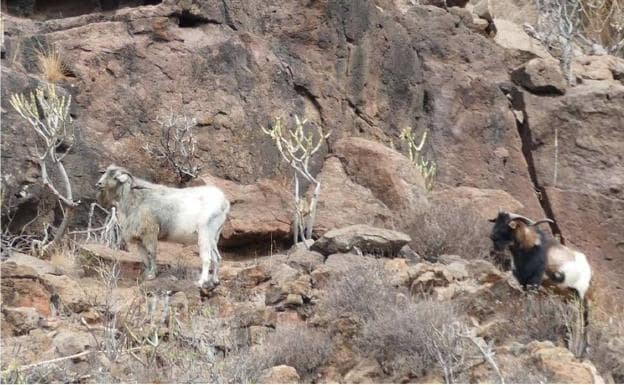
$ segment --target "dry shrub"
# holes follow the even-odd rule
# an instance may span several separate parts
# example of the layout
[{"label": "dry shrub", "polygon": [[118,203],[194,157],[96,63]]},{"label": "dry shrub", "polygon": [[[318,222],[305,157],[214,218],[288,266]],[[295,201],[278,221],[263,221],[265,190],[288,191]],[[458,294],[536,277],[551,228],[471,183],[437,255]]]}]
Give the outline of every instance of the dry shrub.
[{"label": "dry shrub", "polygon": [[390,285],[382,270],[357,266],[346,271],[343,276],[331,283],[327,291],[327,295],[322,305],[326,313],[332,318],[350,317],[358,323],[359,331],[354,338],[354,343],[361,352],[376,359],[387,372],[395,376],[421,376],[425,369],[436,366],[440,368],[448,382],[452,382],[463,367],[464,359],[473,347],[462,335],[467,329],[454,303],[425,299],[414,303],[405,290]]},{"label": "dry shrub", "polygon": [[580,48],[586,53],[592,53],[594,44],[599,44],[606,52],[619,57],[624,49],[624,3],[620,0],[536,0],[538,16],[537,29],[537,37],[550,48],[554,50],[556,55],[561,56],[561,60],[569,63],[572,54],[571,43]]},{"label": "dry shrub", "polygon": [[611,48],[611,53],[617,55],[624,47],[624,2],[620,0],[580,0],[582,30],[585,35],[590,39],[599,43],[608,49]]},{"label": "dry shrub", "polygon": [[448,382],[454,382],[455,377],[462,368],[466,358],[472,347],[462,335],[466,330],[466,326],[462,321],[453,303],[428,300],[424,300],[416,303],[395,303],[391,304],[375,318],[366,321],[363,326],[361,335],[356,342],[362,352],[368,352],[381,363],[385,370],[392,373],[419,377],[428,368],[438,365]]},{"label": "dry shrub", "polygon": [[331,352],[331,341],[328,335],[319,330],[313,329],[307,326],[294,326],[278,326],[276,330],[268,335],[262,345],[242,349],[234,354],[230,354],[225,360],[220,375],[219,382],[246,383],[252,383],[257,382],[263,371],[276,365],[286,365],[295,368],[305,382],[312,381],[314,375],[326,362]]},{"label": "dry shrub", "polygon": [[386,308],[387,304],[395,302],[398,290],[387,284],[388,280],[384,271],[374,267],[354,266],[346,271],[343,276],[330,282],[327,291],[327,295],[323,303],[324,311],[330,318],[334,319],[346,316],[354,316],[362,320],[374,319],[378,314]]},{"label": "dry shrub", "polygon": [[569,302],[558,296],[544,296],[538,293],[526,293],[500,308],[497,315],[498,321],[489,331],[489,336],[493,338],[499,343],[509,342],[510,339],[525,344],[535,340],[548,340],[565,347],[567,342],[577,344],[583,332],[579,327],[582,323],[582,318],[578,308],[576,302]]},{"label": "dry shrub", "polygon": [[440,256],[446,254],[455,254],[467,259],[488,259],[490,247],[489,235],[490,229],[490,224],[469,207],[455,204],[451,202],[433,203],[428,209],[412,223],[408,232],[412,239],[410,245],[413,250],[426,259],[435,260]]},{"label": "dry shrub", "polygon": [[124,141],[121,145],[122,148],[118,152],[122,156],[116,161],[123,165],[127,165],[131,172],[136,172],[138,176],[146,179],[152,182],[169,185],[175,185],[179,182],[176,175],[168,165],[165,160],[159,160],[150,155],[147,145],[148,140],[133,136]]},{"label": "dry shrub", "polygon": [[543,384],[551,382],[551,379],[549,382],[548,376],[545,374],[534,365],[534,363],[523,363],[523,364],[510,367],[505,371],[505,382],[509,384]]}]

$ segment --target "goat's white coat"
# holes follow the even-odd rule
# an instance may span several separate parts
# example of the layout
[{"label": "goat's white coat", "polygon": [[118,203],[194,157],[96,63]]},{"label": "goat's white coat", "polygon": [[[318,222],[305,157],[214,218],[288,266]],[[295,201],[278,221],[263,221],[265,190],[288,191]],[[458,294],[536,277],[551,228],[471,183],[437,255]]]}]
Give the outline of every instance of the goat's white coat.
[{"label": "goat's white coat", "polygon": [[574,256],[574,261],[569,261],[560,266],[559,271],[564,274],[564,281],[557,286],[572,288],[576,289],[581,299],[584,298],[590,284],[592,273],[591,268],[587,260],[587,257],[581,252],[570,250]]},{"label": "goat's white coat", "polygon": [[[97,183],[103,186],[107,178],[113,178],[122,183],[133,183],[133,186],[138,186],[145,199],[138,207],[133,207],[122,197],[120,202],[117,202],[121,223],[130,216],[140,215],[141,210],[148,210],[154,213],[162,211],[167,213],[166,218],[161,218],[160,228],[165,230],[163,236],[158,235],[159,239],[185,244],[198,244],[202,267],[200,278],[197,284],[201,287],[207,282],[214,284],[219,282],[218,273],[221,256],[217,248],[217,244],[227,216],[230,206],[229,202],[222,191],[214,186],[202,186],[179,189],[151,183],[141,179],[132,177],[127,170],[111,165]],[[212,261],[212,274],[210,274],[210,267]],[[130,177],[119,176],[125,173]],[[112,177],[108,171],[113,172]]]},{"label": "goat's white coat", "polygon": [[212,186],[202,186],[180,189],[170,188],[166,187],[161,189],[160,198],[162,205],[172,204],[176,206],[177,210],[170,219],[171,229],[166,239],[167,240],[185,244],[198,242],[198,234],[201,230],[202,226],[208,223],[212,216],[222,211],[226,199],[222,191],[216,187]]}]

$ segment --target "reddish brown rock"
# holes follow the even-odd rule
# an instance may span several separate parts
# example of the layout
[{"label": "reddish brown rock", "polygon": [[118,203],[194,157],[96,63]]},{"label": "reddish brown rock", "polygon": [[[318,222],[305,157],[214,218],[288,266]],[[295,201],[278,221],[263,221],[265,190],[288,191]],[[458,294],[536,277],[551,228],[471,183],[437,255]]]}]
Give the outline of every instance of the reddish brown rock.
[{"label": "reddish brown rock", "polygon": [[392,216],[392,212],[382,201],[375,196],[371,189],[357,183],[346,173],[343,165],[338,157],[331,157],[326,160],[320,173],[318,179],[321,184],[321,191],[317,209],[317,220],[315,226],[315,233],[322,234],[332,229],[360,223],[372,225],[384,225]]},{"label": "reddish brown rock", "polygon": [[396,231],[364,225],[353,225],[342,228],[336,229],[327,232],[312,245],[311,249],[319,252],[325,255],[329,255],[337,253],[355,252],[386,256],[395,256],[404,245],[412,240],[407,234]]},{"label": "reddish brown rock", "polygon": [[37,312],[45,316],[50,315],[50,299],[51,293],[46,286],[43,285],[34,269],[24,265],[19,265],[14,262],[3,262],[0,268],[1,280],[2,300],[4,305],[16,307],[30,307],[35,308]]},{"label": "reddish brown rock", "polygon": [[604,383],[604,381],[598,374],[596,369],[593,364],[586,362],[581,362],[567,349],[560,347],[556,347],[551,341],[534,341],[526,346],[528,352],[535,363],[548,377],[553,383]]},{"label": "reddish brown rock", "polygon": [[582,55],[584,56],[575,57],[572,61],[572,72],[579,82],[582,82],[588,80],[597,80],[601,81],[606,80],[617,80],[624,81],[624,59],[609,55]]},{"label": "reddish brown rock", "polygon": [[621,235],[624,231],[624,165],[621,154],[624,147],[624,135],[620,122],[624,121],[624,85],[612,82],[593,82],[572,87],[564,97],[542,99],[531,95],[525,95],[527,115],[531,131],[534,151],[532,153],[538,185],[544,186],[549,204],[565,241],[586,253],[595,271],[596,282],[608,288],[620,302],[624,295],[616,295],[623,291],[619,284],[624,274],[624,252]]},{"label": "reddish brown rock", "polygon": [[381,143],[360,138],[346,138],[336,143],[335,150],[338,156],[342,161],[346,172],[353,181],[371,190],[375,197],[388,207],[398,212],[401,218],[411,216],[422,211],[427,204],[427,199],[424,179],[415,166],[403,155]]},{"label": "reddish brown rock", "polygon": [[[157,182],[176,183],[167,165],[150,157],[143,148],[147,142],[157,142],[159,129],[157,117],[171,110],[197,117],[197,158],[203,172],[237,184],[230,225],[225,229],[223,245],[248,245],[287,237],[290,230],[290,187],[274,187],[277,181],[290,180],[291,169],[283,163],[270,140],[259,130],[277,116],[303,115],[333,131],[327,145],[312,160],[311,169],[316,175],[327,152],[341,153],[336,145],[343,138],[358,136],[389,146],[399,144],[399,131],[406,126],[432,129],[427,154],[439,162],[437,183],[509,190],[531,210],[539,209],[529,186],[525,162],[519,154],[519,142],[513,118],[499,84],[508,81],[506,51],[457,22],[457,17],[443,9],[396,3],[302,3],[295,1],[258,7],[255,1],[230,4],[225,11],[221,4],[167,1],[152,6],[123,8],[112,12],[96,12],[75,17],[36,21],[5,15],[5,59],[2,76],[3,126],[16,129],[3,131],[2,152],[11,154],[3,165],[10,197],[27,185],[30,197],[25,201],[17,228],[32,219],[36,205],[45,195],[39,185],[37,165],[28,159],[35,135],[8,104],[10,93],[31,89],[36,83],[36,66],[32,59],[32,36],[58,46],[72,73],[61,85],[74,95],[72,113],[83,138],[65,159],[77,199],[92,201],[98,169],[114,160],[127,166],[138,175]],[[418,182],[405,189],[390,184],[386,192],[387,173],[356,175],[349,162],[371,168],[385,166],[365,157],[359,160],[341,159],[347,173],[391,210],[390,217],[409,216],[418,206]],[[371,203],[360,215],[375,221],[389,217],[383,208]],[[503,145],[510,150],[505,164],[490,151]],[[42,222],[53,223],[55,202],[52,198]],[[76,224],[85,225],[87,205],[82,205],[75,216]],[[335,214],[326,225],[319,216],[319,226],[332,227],[342,220]],[[360,207],[345,211],[345,219],[356,215]],[[412,185],[407,173],[397,177]],[[75,10],[58,7],[65,15]],[[258,208],[257,201],[263,202],[267,208]],[[328,204],[326,212],[338,207]]]},{"label": "reddish brown rock", "polygon": [[552,59],[536,58],[531,60],[514,70],[511,75],[512,78],[515,83],[522,86],[534,94],[545,95],[557,95],[565,93],[567,86],[567,82],[560,68],[558,60]]},{"label": "reddish brown rock", "polygon": [[201,178],[205,183],[215,185],[223,189],[231,204],[230,212],[222,233],[220,244],[227,246],[239,246],[251,243],[264,243],[268,244],[272,241],[280,241],[290,237],[292,216],[291,207],[293,203],[292,199],[288,192],[289,187],[280,185],[274,181],[262,180],[250,185],[242,185],[207,175]]},{"label": "reddish brown rock", "polygon": [[543,58],[552,58],[552,57],[540,41],[528,35],[523,29],[521,25],[508,20],[504,18],[495,18],[493,21],[496,27],[495,42],[505,48],[526,52],[531,55]]},{"label": "reddish brown rock", "polygon": [[237,275],[237,279],[240,283],[246,287],[252,287],[257,285],[262,282],[266,281],[271,278],[269,273],[264,266],[260,265],[257,265],[242,269]]}]

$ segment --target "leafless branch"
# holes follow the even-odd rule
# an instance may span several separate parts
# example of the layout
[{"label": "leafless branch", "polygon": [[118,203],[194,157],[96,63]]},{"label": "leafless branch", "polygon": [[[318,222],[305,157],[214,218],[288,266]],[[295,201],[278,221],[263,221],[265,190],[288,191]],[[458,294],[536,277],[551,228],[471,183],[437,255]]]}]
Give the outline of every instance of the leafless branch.
[{"label": "leafless branch", "polygon": [[181,182],[184,183],[189,181],[198,177],[200,169],[196,155],[196,142],[193,131],[197,124],[196,119],[183,115],[175,115],[172,110],[168,115],[159,117],[155,121],[161,125],[161,136],[158,145],[154,146],[146,145],[147,152],[159,159],[165,159],[170,166],[177,172]]}]

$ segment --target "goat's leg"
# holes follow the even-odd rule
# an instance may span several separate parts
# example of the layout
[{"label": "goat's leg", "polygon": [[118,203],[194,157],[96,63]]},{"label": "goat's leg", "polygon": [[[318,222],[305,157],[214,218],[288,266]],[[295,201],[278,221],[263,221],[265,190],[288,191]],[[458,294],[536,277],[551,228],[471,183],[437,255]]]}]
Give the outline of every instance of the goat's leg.
[{"label": "goat's leg", "polygon": [[[200,249],[204,253],[200,255],[202,259],[202,275],[200,279],[200,284],[207,286],[213,287],[219,284],[219,268],[221,257],[217,247],[217,243],[225,221],[225,214],[219,214],[211,217],[203,228],[200,228],[198,236],[200,245]],[[211,268],[212,272],[209,272],[209,268]]]},{"label": "goat's leg", "polygon": [[[215,284],[219,284],[219,269],[222,257],[218,249],[218,242],[221,233],[223,229],[223,224],[221,224],[216,233],[212,244],[213,248],[212,250],[213,264],[213,280]],[[225,218],[222,219],[225,220]]]},{"label": "goat's leg", "polygon": [[144,278],[147,280],[151,280],[155,278],[156,274],[155,251],[155,247],[147,247],[144,241],[138,243],[138,248],[143,260],[144,268]]},{"label": "goat's leg", "polygon": [[140,248],[143,255],[145,267],[144,274],[144,278],[147,280],[153,280],[156,276],[156,260],[155,262],[157,248],[159,229],[158,222],[150,216],[147,216],[140,225],[140,230],[136,237],[139,241]]},{"label": "goat's leg", "polygon": [[198,235],[200,257],[202,262],[202,269],[199,281],[198,280],[197,285],[201,288],[208,282],[213,283],[210,274],[210,266],[212,257],[212,253],[211,240],[207,235],[205,231],[200,231]]}]

